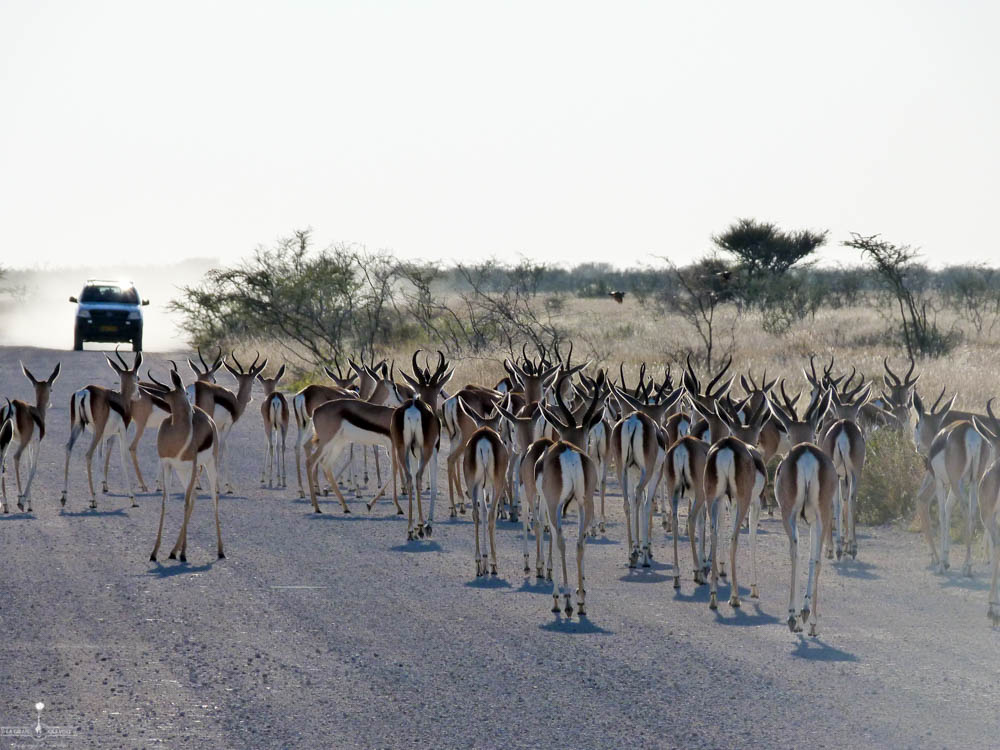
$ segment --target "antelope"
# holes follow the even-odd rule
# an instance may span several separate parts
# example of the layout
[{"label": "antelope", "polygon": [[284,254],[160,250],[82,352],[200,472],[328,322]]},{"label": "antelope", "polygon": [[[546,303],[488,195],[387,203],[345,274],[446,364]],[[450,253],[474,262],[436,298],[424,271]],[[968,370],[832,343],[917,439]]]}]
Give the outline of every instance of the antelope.
[{"label": "antelope", "polygon": [[[463,470],[471,501],[475,535],[476,577],[485,575],[487,566],[486,539],[488,534],[490,553],[490,575],[497,575],[497,562],[495,533],[497,511],[504,491],[509,452],[495,429],[485,425],[480,427],[468,438],[463,451]],[[483,543],[480,547],[480,521],[483,525]]]},{"label": "antelope", "polygon": [[[227,370],[237,381],[237,391],[234,395],[230,390],[214,383],[198,380],[186,389],[193,403],[201,408],[212,417],[218,431],[219,453],[218,469],[220,484],[224,486],[225,492],[234,493],[228,467],[226,448],[230,432],[252,400],[252,384],[267,363],[266,357],[258,366],[259,352],[250,367],[245,369],[232,351],[231,356],[236,365],[235,368],[226,361],[222,362]],[[216,407],[223,407],[217,420]]]},{"label": "antelope", "polygon": [[[459,462],[463,461],[464,450],[469,438],[479,427],[475,415],[484,415],[494,408],[500,397],[499,393],[494,391],[472,386],[467,386],[444,401],[442,408],[442,425],[449,439],[449,454],[446,458],[450,509],[449,514],[450,518],[456,518],[459,510],[463,516],[466,511],[459,473]],[[455,495],[456,488],[460,499],[456,509]],[[511,511],[514,516],[511,520],[516,521],[516,511]]]},{"label": "antelope", "polygon": [[[670,503],[670,522],[667,521],[668,515],[664,512],[664,528],[670,528],[673,539],[673,585],[675,589],[680,587],[678,548],[679,525],[678,516],[678,508],[681,498],[688,498],[690,506],[704,507],[704,468],[709,447],[703,440],[685,434],[671,444],[665,456],[666,487]],[[701,566],[694,549],[693,534],[691,534],[692,549],[695,556],[696,578],[701,572]]]},{"label": "antelope", "polygon": [[190,367],[196,376],[196,380],[201,382],[216,383],[216,374],[222,367],[224,363],[221,347],[219,349],[212,363],[210,364],[206,362],[201,352],[200,347],[197,350],[201,368],[189,358],[187,360]]},{"label": "antelope", "polygon": [[884,358],[883,363],[885,371],[883,377],[884,385],[890,390],[888,394],[883,393],[882,400],[885,404],[880,404],[891,420],[900,430],[908,430],[910,423],[910,408],[913,402],[914,389],[920,375],[911,378],[916,362],[911,358],[909,368],[903,378],[896,375],[889,366],[887,358]]},{"label": "antelope", "polygon": [[[600,491],[600,510],[599,519],[595,509],[594,523],[590,529],[590,535],[595,538],[598,533],[604,534],[606,530],[606,504],[607,476],[610,460],[612,426],[606,413],[601,420],[593,425],[587,439],[587,451],[595,465],[599,477]],[[596,387],[596,380],[582,380],[587,390],[578,392],[581,398],[581,406],[575,411],[575,416],[581,416]]]},{"label": "antelope", "polygon": [[[384,446],[388,449],[392,449],[391,425],[395,408],[371,403],[352,397],[342,397],[321,403],[313,409],[311,421],[315,445],[308,453],[306,461],[306,474],[314,513],[321,513],[317,498],[316,466],[322,465],[328,476],[344,449],[355,444]],[[331,486],[340,502],[344,513],[349,515],[350,509],[336,482],[332,481]],[[393,501],[400,516],[403,512],[398,501],[396,486],[396,461],[392,460],[393,472],[392,480],[394,484]],[[366,507],[370,511],[384,491],[384,486]]]},{"label": "antelope", "polygon": [[990,443],[994,460],[984,474],[979,486],[980,517],[983,522],[989,544],[991,571],[991,580],[987,614],[995,628],[1000,624],[1000,596],[998,596],[998,572],[1000,572],[1000,424],[991,410],[992,399],[987,405],[988,418],[976,416],[973,418],[975,427]]},{"label": "antelope", "polygon": [[[138,370],[143,359],[140,351],[135,356],[133,366],[129,368],[121,367],[106,355],[109,365],[120,377],[122,391],[118,392],[96,385],[90,385],[72,394],[70,400],[70,436],[66,445],[66,456],[64,474],[64,486],[60,500],[61,506],[66,506],[70,459],[75,442],[84,431],[93,432],[93,440],[85,455],[88,481],[91,496],[90,509],[97,509],[92,473],[92,457],[98,446],[108,443],[114,436],[118,435],[123,473],[132,507],[138,507],[133,490],[126,460],[126,443],[128,426],[131,420],[131,403],[133,394],[137,389]],[[103,491],[108,492],[107,475],[107,464],[110,460],[110,447],[107,445]]]},{"label": "antelope", "polygon": [[[765,487],[767,475],[761,455],[755,447],[762,426],[770,413],[769,402],[765,397],[744,422],[737,414],[746,409],[746,401],[733,409],[733,415],[726,411],[718,400],[714,404],[715,416],[731,434],[714,441],[705,456],[702,497],[711,525],[710,555],[711,559],[710,608],[717,609],[717,590],[719,573],[718,536],[720,501],[725,497],[730,508],[731,525],[730,544],[731,591],[729,603],[732,608],[741,607],[736,560],[740,529],[749,512],[749,522],[751,557],[751,598],[759,598],[756,559],[756,534],[761,495]],[[701,507],[696,499],[689,516],[689,536],[695,561],[694,520],[699,516]],[[695,398],[696,408],[705,409],[704,400],[699,396]],[[695,574],[696,582],[703,583],[704,568]],[[712,434],[721,434],[722,430],[715,428],[714,420],[710,420]]]},{"label": "antelope", "polygon": [[[437,487],[436,457],[440,439],[440,423],[432,407],[423,400],[418,393],[412,398],[407,400],[393,410],[390,425],[390,434],[394,452],[408,492],[409,503],[407,533],[407,541],[431,536]],[[420,491],[424,473],[429,464],[431,468],[430,514],[425,525]],[[418,523],[414,528],[413,507],[414,497],[417,501]]]},{"label": "antelope", "polygon": [[[710,448],[712,443],[729,435],[730,431],[725,422],[718,416],[716,403],[730,391],[734,377],[730,377],[726,382],[720,383],[731,364],[731,356],[703,389],[693,368],[689,354],[687,358],[685,371],[682,377],[684,389],[693,408],[693,414],[700,418],[690,426],[689,435],[704,442]],[[698,528],[698,548],[700,553],[696,562],[695,581],[702,583],[711,570],[711,559],[705,555],[705,534],[707,523],[707,505],[705,505],[706,514],[689,512],[688,521],[689,529]],[[724,565],[720,564],[720,575],[725,577]]]},{"label": "antelope", "polygon": [[213,498],[217,536],[217,557],[222,560],[224,554],[219,516],[219,487],[217,466],[220,456],[220,442],[215,423],[206,411],[191,404],[178,372],[174,368],[170,374],[172,387],[159,382],[150,375],[151,384],[142,383],[139,387],[149,395],[155,405],[169,413],[169,417],[160,424],[157,435],[157,450],[160,461],[160,470],[163,489],[157,536],[149,561],[155,562],[161,543],[166,504],[169,493],[170,470],[176,473],[182,484],[186,483],[183,519],[177,540],[168,557],[186,562],[187,527],[194,507],[194,493],[199,469],[203,468],[208,478]]},{"label": "antelope", "polygon": [[[836,532],[836,556],[839,561],[845,552],[853,558],[857,557],[856,512],[858,485],[866,458],[866,447],[864,435],[857,423],[858,414],[871,397],[871,384],[864,386],[862,390],[855,392],[855,398],[842,399],[835,389],[830,391],[835,415],[839,418],[826,429],[821,442],[821,448],[832,458],[838,477],[833,509]],[[832,544],[827,551],[828,558],[832,558],[834,551]],[[847,518],[845,538],[844,521],[845,510]],[[833,535],[833,526],[829,532]]]},{"label": "antelope", "polygon": [[[662,400],[654,404],[643,403],[611,385],[612,389],[622,406],[623,417],[616,423],[611,432],[611,448],[619,474],[627,526],[629,553],[629,567],[633,568],[641,562],[642,567],[650,567],[651,561],[650,522],[652,497],[656,492],[661,476],[666,447],[660,425],[664,414],[679,400],[684,390],[678,389]],[[630,493],[629,477],[638,471],[638,478]],[[626,405],[634,411],[625,415]]]},{"label": "antelope", "polygon": [[944,574],[949,568],[950,530],[951,510],[956,498],[964,498],[967,504],[966,543],[966,556],[962,571],[963,575],[972,577],[971,549],[979,487],[983,471],[989,459],[989,444],[975,427],[972,421],[962,420],[949,424],[937,434],[932,443],[926,460],[934,485],[938,502],[940,542],[940,556],[936,555],[932,548],[932,560],[937,566],[937,573]]},{"label": "antelope", "polygon": [[[837,490],[838,476],[832,459],[815,442],[815,432],[829,407],[831,396],[829,391],[815,394],[801,421],[796,415],[793,401],[787,397],[782,383],[783,408],[772,403],[774,412],[782,422],[793,446],[779,465],[775,477],[775,498],[781,510],[784,527],[789,540],[791,565],[791,581],[787,624],[792,632],[801,632],[803,623],[809,621],[809,636],[817,636],[818,584],[825,531],[832,523],[833,497]],[[796,614],[797,600],[798,525],[800,518],[810,526],[810,545],[808,577],[801,610]]]},{"label": "antelope", "polygon": [[524,355],[523,367],[508,359],[504,359],[504,366],[508,374],[522,389],[526,403],[536,403],[542,401],[544,389],[549,386],[556,377],[560,368],[559,364],[546,368],[544,364],[544,357],[536,362],[527,357],[525,347],[521,350]]},{"label": "antelope", "polygon": [[[587,530],[591,524],[594,512],[593,496],[597,480],[596,468],[585,450],[586,437],[593,425],[603,417],[604,406],[600,406],[604,378],[601,372],[591,403],[581,421],[577,420],[559,397],[558,402],[564,421],[546,406],[541,406],[543,417],[559,434],[560,440],[550,445],[536,462],[534,468],[536,491],[544,498],[547,520],[561,556],[562,570],[561,586],[553,579],[553,613],[559,613],[559,595],[564,597],[564,613],[571,617],[573,610],[569,589],[562,520],[570,503],[576,501],[579,508],[579,522],[576,548],[578,577],[577,610],[581,617],[586,615],[585,604],[584,547]],[[549,569],[551,569],[551,549],[550,545]],[[561,392],[557,385],[556,393]]]},{"label": "antelope", "polygon": [[438,351],[438,363],[432,373],[426,361],[422,371],[417,362],[420,350],[416,350],[412,357],[413,375],[409,375],[401,370],[400,374],[412,390],[413,396],[404,402],[404,395],[395,383],[391,384],[392,393],[401,404],[400,408],[411,401],[416,399],[427,405],[435,416],[438,432],[433,442],[432,451],[429,456],[430,466],[431,491],[429,520],[433,522],[434,508],[437,497],[437,468],[439,445],[440,422],[437,418],[438,402],[444,387],[450,380],[454,373],[454,369],[448,369],[443,352]]},{"label": "antelope", "polygon": [[261,414],[268,445],[267,461],[262,462],[260,485],[265,485],[265,472],[267,476],[267,486],[270,488],[274,486],[276,442],[280,436],[280,463],[277,470],[279,487],[287,487],[287,479],[285,458],[286,450],[286,441],[289,419],[289,411],[287,397],[276,389],[285,372],[285,367],[283,363],[273,378],[264,378],[260,372],[256,375],[264,390],[264,398],[261,405]]},{"label": "antelope", "polygon": [[512,472],[511,483],[516,506],[519,490],[523,488],[526,510],[522,514],[522,549],[524,561],[524,573],[530,573],[528,538],[528,526],[532,526],[536,541],[536,568],[538,580],[543,578],[541,558],[541,519],[534,473],[535,464],[544,451],[555,442],[548,438],[534,439],[534,416],[525,416],[508,410],[505,406],[510,406],[510,397],[496,406],[497,411],[507,420],[511,427],[514,458],[509,463]]},{"label": "antelope", "polygon": [[[305,489],[302,481],[301,460],[306,444],[313,434],[312,415],[317,406],[327,401],[340,398],[356,398],[358,393],[336,386],[328,386],[316,384],[312,384],[297,392],[292,400],[293,412],[298,431],[295,447],[295,456],[297,477],[299,486],[299,498],[305,498]],[[332,487],[334,481],[333,476],[329,474],[328,479]],[[313,478],[307,478],[311,484]]]},{"label": "antelope", "polygon": [[[16,444],[13,455],[18,495],[17,506],[18,510],[32,512],[31,499],[31,486],[36,472],[40,443],[45,435],[45,417],[50,401],[52,387],[61,370],[61,363],[57,363],[47,380],[37,380],[25,365],[20,363],[23,374],[31,383],[35,392],[35,405],[19,400],[10,401],[0,417],[0,423],[11,420],[11,445]],[[27,479],[22,491],[20,467],[21,457],[27,450],[30,467]],[[5,493],[3,503],[3,513],[9,512]]]},{"label": "antelope", "polygon": [[6,457],[8,449],[12,441],[13,429],[13,407],[8,397],[6,408],[0,408],[0,487],[2,485],[3,507],[6,514],[6,497],[5,474],[2,470],[5,465]]}]

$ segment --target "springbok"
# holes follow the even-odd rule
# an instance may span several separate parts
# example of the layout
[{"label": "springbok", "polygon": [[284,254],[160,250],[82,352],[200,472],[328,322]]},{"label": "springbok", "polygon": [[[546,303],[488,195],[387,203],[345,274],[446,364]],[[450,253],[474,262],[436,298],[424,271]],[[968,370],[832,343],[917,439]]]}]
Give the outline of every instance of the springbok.
[{"label": "springbok", "polygon": [[[47,380],[39,380],[21,363],[22,372],[31,383],[35,392],[35,405],[19,400],[10,401],[0,416],[0,423],[11,420],[11,445],[16,445],[13,456],[18,494],[17,506],[18,510],[32,512],[31,499],[31,486],[36,472],[41,439],[45,436],[45,416],[50,403],[52,387],[61,370],[61,363],[57,363]],[[30,466],[27,480],[22,490],[20,466],[21,458],[26,450]],[[4,484],[3,512],[8,513],[8,508]],[[0,472],[6,467],[0,465]]]},{"label": "springbok", "polygon": [[[331,386],[316,384],[311,384],[296,393],[292,400],[293,413],[298,430],[295,446],[295,459],[300,498],[305,498],[305,489],[302,479],[302,457],[304,452],[308,461],[307,443],[313,434],[312,414],[319,405],[328,401],[341,398],[357,398],[357,393],[335,385]],[[327,478],[332,487],[335,482],[331,473]],[[311,484],[314,478],[307,478]]]},{"label": "springbok", "polygon": [[249,368],[244,368],[233,352],[231,355],[236,367],[223,360],[224,366],[237,381],[237,391],[234,395],[229,389],[214,383],[199,380],[187,387],[187,392],[192,402],[212,417],[218,433],[219,449],[219,458],[217,468],[219,475],[219,482],[227,493],[233,494],[234,490],[229,471],[226,451],[229,434],[252,400],[252,385],[258,374],[263,371],[267,363],[266,357],[258,366],[259,352]]},{"label": "springbok", "polygon": [[[464,515],[466,511],[465,496],[462,491],[459,464],[464,460],[464,451],[470,437],[479,427],[476,416],[482,416],[493,410],[502,395],[497,392],[473,386],[467,386],[442,402],[442,426],[449,439],[449,453],[446,460],[450,510],[449,514],[450,518],[456,518],[459,512]],[[456,489],[459,497],[457,505],[455,499]]]},{"label": "springbok", "polygon": [[511,467],[511,481],[514,506],[519,505],[519,493],[523,490],[525,508],[521,514],[522,528],[522,550],[524,561],[524,573],[530,573],[528,529],[530,524],[534,532],[536,540],[536,569],[538,579],[543,578],[541,555],[541,537],[542,531],[540,517],[539,498],[535,484],[534,465],[544,452],[554,441],[548,438],[534,439],[534,416],[525,416],[507,409],[511,401],[509,395],[504,401],[497,405],[497,409],[510,425],[514,458],[508,462]]},{"label": "springbok", "polygon": [[[716,417],[724,423],[731,434],[716,441],[706,453],[703,496],[711,522],[711,560],[710,609],[717,607],[718,551],[718,523],[720,500],[725,497],[729,506],[731,525],[729,540],[730,545],[731,591],[729,605],[735,608],[741,606],[736,562],[740,530],[749,513],[749,540],[751,556],[751,598],[759,598],[756,549],[756,536],[762,496],[767,480],[767,473],[762,456],[756,447],[761,429],[771,413],[769,401],[765,397],[751,413],[747,404],[749,398],[728,411],[720,401],[716,402]],[[698,518],[697,501],[690,517]],[[689,522],[689,533],[694,531]],[[692,535],[692,552],[695,549]]]},{"label": "springbok", "polygon": [[210,364],[206,362],[201,352],[200,347],[198,347],[197,352],[201,365],[200,367],[189,358],[187,360],[190,367],[194,373],[197,381],[212,383],[216,383],[216,374],[222,367],[224,363],[221,347],[218,350],[213,362]]},{"label": "springbok", "polygon": [[978,492],[982,474],[989,460],[990,445],[970,420],[961,420],[949,424],[939,432],[932,443],[927,459],[927,464],[934,482],[938,504],[940,543],[940,554],[936,555],[932,552],[938,573],[942,574],[949,569],[950,531],[951,512],[956,499],[966,499],[966,555],[962,570],[963,575],[972,577],[972,538],[975,526],[975,515],[978,503]]},{"label": "springbok", "polygon": [[[629,567],[633,568],[640,563],[644,567],[650,567],[652,557],[650,535],[651,505],[661,478],[666,449],[665,439],[661,425],[663,417],[684,394],[681,388],[652,404],[641,401],[620,390],[612,384],[612,390],[621,405],[623,417],[611,428],[611,449],[619,475],[627,526],[627,538],[629,549]],[[639,474],[630,491],[630,477],[635,474]]]},{"label": "springbok", "polygon": [[[832,524],[833,498],[837,490],[838,475],[832,459],[814,442],[816,430],[824,417],[831,399],[830,392],[815,393],[801,421],[795,413],[794,401],[788,398],[782,381],[783,408],[774,402],[771,408],[782,422],[793,446],[778,467],[775,478],[775,498],[781,510],[783,522],[790,546],[791,580],[787,625],[792,632],[801,632],[803,623],[810,622],[809,635],[817,636],[818,608],[818,585],[825,532]],[[798,541],[798,524],[801,519],[810,526],[810,546],[808,576],[802,607],[797,615]]]},{"label": "springbok", "polygon": [[[837,491],[834,497],[833,511],[835,524],[830,530],[830,534],[836,537],[835,544],[831,544],[827,551],[828,558],[832,558],[835,549],[836,559],[840,560],[845,553],[856,559],[857,555],[856,519],[857,492],[866,457],[866,445],[864,435],[857,422],[860,411],[871,398],[871,384],[862,384],[863,388],[844,398],[834,389],[830,391],[833,404],[833,412],[838,419],[828,426],[822,438],[821,447],[831,457],[838,475]],[[846,513],[846,525],[843,519]]]},{"label": "springbok", "polygon": [[[306,472],[314,512],[320,513],[317,497],[317,466],[322,466],[328,477],[345,449],[356,444],[363,446],[383,446],[392,452],[391,424],[395,408],[367,402],[354,397],[343,397],[324,402],[313,410],[311,420],[315,446],[307,453]],[[393,498],[398,514],[402,515],[396,488],[396,459],[392,463]],[[332,481],[331,487],[341,503],[343,512],[349,515],[350,509],[336,482]],[[370,511],[384,490],[384,486],[367,506]]]},{"label": "springbok", "polygon": [[[463,453],[463,470],[471,501],[475,535],[476,577],[486,575],[487,564],[486,539],[488,535],[490,555],[489,562],[491,575],[497,575],[496,534],[496,515],[504,491],[509,452],[495,429],[485,425],[479,427],[467,440]],[[480,543],[480,524],[483,528],[482,547]]]},{"label": "springbok", "polygon": [[219,487],[217,466],[220,455],[219,436],[214,422],[205,410],[191,404],[179,375],[174,368],[170,373],[172,387],[157,381],[150,375],[151,384],[142,383],[139,387],[150,396],[154,404],[170,414],[158,427],[157,444],[163,490],[157,537],[149,560],[155,562],[160,548],[171,470],[177,475],[182,484],[186,484],[183,519],[177,540],[169,555],[169,559],[179,558],[181,562],[186,562],[187,527],[194,507],[195,487],[200,468],[204,469],[208,478],[213,498],[217,536],[217,557],[222,560],[224,554],[219,516]]},{"label": "springbok", "polygon": [[[549,446],[535,464],[534,471],[537,492],[544,498],[547,520],[561,557],[562,585],[553,580],[553,612],[559,613],[559,595],[564,597],[564,613],[571,617],[573,610],[569,588],[562,520],[570,503],[576,501],[579,509],[579,522],[576,548],[578,576],[577,611],[581,617],[586,615],[585,604],[584,548],[586,535],[594,516],[593,497],[597,481],[596,467],[587,454],[585,444],[588,433],[595,423],[603,417],[604,406],[600,406],[604,378],[601,374],[590,405],[579,423],[560,398],[558,402],[562,413],[562,418],[547,407],[541,406],[543,417],[559,434],[560,440]],[[551,569],[551,546],[549,568]]]},{"label": "springbok", "polygon": [[991,571],[991,580],[987,614],[995,628],[1000,624],[1000,595],[998,595],[998,572],[1000,572],[1000,423],[992,412],[991,401],[987,405],[988,417],[974,417],[975,428],[990,442],[994,459],[981,480],[979,490],[980,514],[989,543]]},{"label": "springbok", "polygon": [[[418,395],[405,401],[393,411],[390,424],[390,434],[397,463],[408,491],[409,507],[408,513],[407,540],[431,536],[437,487],[436,457],[440,440],[440,422],[432,407]],[[430,513],[425,524],[420,489],[422,485],[424,472],[430,466],[431,473]],[[413,505],[415,497],[417,502],[418,522],[414,528]]]},{"label": "springbok", "polygon": [[[118,436],[122,469],[132,507],[138,507],[132,487],[126,456],[127,431],[131,418],[131,404],[133,395],[137,390],[138,369],[142,361],[142,353],[135,354],[134,366],[126,369],[118,365],[106,355],[109,365],[120,377],[121,391],[117,392],[97,385],[90,385],[72,394],[70,400],[70,434],[65,450],[64,486],[60,500],[63,508],[67,500],[69,466],[74,443],[85,430],[93,433],[93,440],[85,455],[88,481],[91,496],[90,509],[97,508],[92,472],[92,457],[98,447]],[[102,491],[108,492],[106,469]],[[108,460],[110,458],[110,446],[104,445]]]},{"label": "springbok", "polygon": [[280,462],[277,466],[278,487],[287,487],[286,461],[286,442],[289,420],[289,411],[287,397],[276,389],[285,372],[285,366],[283,363],[273,378],[264,378],[260,372],[256,375],[264,390],[264,396],[261,406],[261,414],[268,445],[267,459],[262,462],[260,485],[265,485],[265,472],[267,476],[267,487],[273,488],[276,463],[276,444],[280,437]]}]

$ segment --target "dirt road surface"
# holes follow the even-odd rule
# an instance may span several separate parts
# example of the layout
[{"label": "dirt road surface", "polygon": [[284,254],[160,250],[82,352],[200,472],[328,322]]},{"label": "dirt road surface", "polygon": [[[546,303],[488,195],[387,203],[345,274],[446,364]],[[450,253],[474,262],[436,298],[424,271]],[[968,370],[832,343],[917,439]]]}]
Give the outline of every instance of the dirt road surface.
[{"label": "dirt road surface", "polygon": [[[470,516],[448,522],[446,500],[439,498],[434,540],[406,543],[404,522],[384,500],[369,514],[358,500],[346,516],[331,496],[319,516],[296,494],[292,458],[289,489],[260,489],[259,469],[264,443],[257,398],[231,436],[232,471],[239,491],[220,502],[227,559],[216,561],[210,497],[200,495],[192,521],[187,564],[150,561],[160,496],[143,493],[138,508],[127,507],[117,454],[112,455],[111,494],[98,497],[98,511],[88,510],[82,442],[72,458],[69,503],[59,511],[70,392],[88,383],[116,384],[103,355],[8,347],[0,351],[0,394],[27,399],[32,393],[17,364],[22,359],[38,374],[61,359],[64,369],[55,387],[34,490],[34,512],[0,516],[0,726],[35,727],[35,702],[44,702],[43,725],[70,727],[75,736],[58,740],[68,748],[505,748],[704,747],[845,748],[854,747],[975,748],[999,745],[1000,638],[985,618],[988,574],[978,545],[974,579],[934,575],[921,538],[894,528],[863,528],[858,561],[822,566],[819,638],[790,634],[785,624],[789,570],[787,540],[778,519],[764,519],[760,538],[761,600],[728,607],[729,584],[721,584],[719,612],[709,611],[707,587],[693,584],[689,554],[681,556],[682,588],[672,589],[668,539],[657,525],[652,569],[628,571],[620,496],[614,485],[607,536],[586,545],[589,618],[568,620],[550,613],[550,587],[522,574],[519,526],[499,523],[500,576],[476,580]],[[179,528],[181,497],[169,499],[164,542],[168,550]],[[149,478],[156,466],[154,428],[144,439],[140,460]],[[743,582],[750,583],[745,534],[740,555]],[[147,363],[165,377],[164,357],[150,355]]]}]

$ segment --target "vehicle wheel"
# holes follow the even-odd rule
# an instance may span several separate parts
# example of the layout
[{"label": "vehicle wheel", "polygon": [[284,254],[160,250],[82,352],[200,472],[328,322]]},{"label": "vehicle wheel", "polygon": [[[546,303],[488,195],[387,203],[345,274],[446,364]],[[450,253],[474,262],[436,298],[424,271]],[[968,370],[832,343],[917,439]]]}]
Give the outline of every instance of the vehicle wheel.
[{"label": "vehicle wheel", "polygon": [[83,351],[83,338],[78,332],[74,332],[74,351]]},{"label": "vehicle wheel", "polygon": [[142,352],[142,339],[141,334],[140,336],[132,340],[132,348],[133,352]]}]

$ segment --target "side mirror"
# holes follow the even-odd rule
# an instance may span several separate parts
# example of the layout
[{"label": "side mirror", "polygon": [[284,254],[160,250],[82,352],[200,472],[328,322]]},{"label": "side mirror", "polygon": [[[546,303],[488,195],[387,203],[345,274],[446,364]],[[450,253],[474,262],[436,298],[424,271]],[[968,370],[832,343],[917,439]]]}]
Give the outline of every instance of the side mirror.
[{"label": "side mirror", "polygon": [[70,295],[69,300],[71,303],[78,303],[78,301],[77,297],[73,296],[71,296]]},{"label": "side mirror", "polygon": [[146,306],[150,304],[148,299],[145,299],[141,301],[141,304],[142,306]]}]

